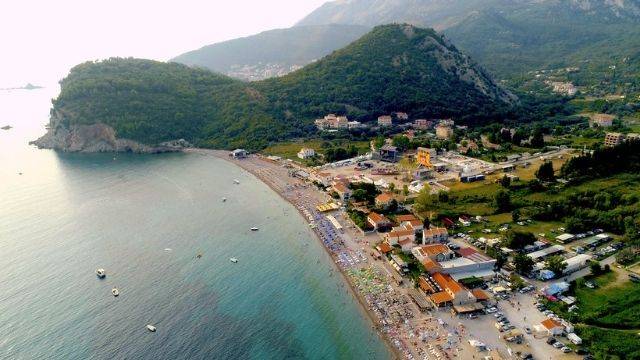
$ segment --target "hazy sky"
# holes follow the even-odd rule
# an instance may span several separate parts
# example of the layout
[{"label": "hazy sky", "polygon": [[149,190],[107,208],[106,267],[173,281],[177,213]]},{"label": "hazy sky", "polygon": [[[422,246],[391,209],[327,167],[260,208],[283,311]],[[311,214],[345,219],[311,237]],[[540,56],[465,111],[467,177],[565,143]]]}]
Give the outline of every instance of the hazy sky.
[{"label": "hazy sky", "polygon": [[212,43],[252,34],[271,29],[288,27],[322,4],[326,0],[171,0],[39,0],[2,0],[0,6],[0,87],[22,85],[27,82],[51,84],[65,76],[71,66],[81,62],[115,56],[129,56],[162,60],[166,60],[181,53]]}]

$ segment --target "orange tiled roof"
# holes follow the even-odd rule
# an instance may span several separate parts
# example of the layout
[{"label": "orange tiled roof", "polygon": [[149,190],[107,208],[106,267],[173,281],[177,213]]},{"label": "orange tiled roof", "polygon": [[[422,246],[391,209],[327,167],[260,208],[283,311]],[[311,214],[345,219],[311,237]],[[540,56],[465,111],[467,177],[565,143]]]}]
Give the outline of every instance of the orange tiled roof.
[{"label": "orange tiled roof", "polygon": [[440,270],[440,266],[435,262],[429,258],[425,258],[422,262],[422,264],[427,272],[431,272],[430,273],[435,271]]},{"label": "orange tiled roof", "polygon": [[399,244],[413,243],[413,240],[410,238],[403,238],[398,241]]},{"label": "orange tiled roof", "polygon": [[419,220],[412,214],[407,214],[409,215],[400,215],[396,216],[396,220],[400,223],[407,221]]},{"label": "orange tiled roof", "polygon": [[415,232],[412,230],[395,230],[397,231],[392,231],[387,234],[389,238],[390,237],[397,237],[404,236],[415,235]]},{"label": "orange tiled roof", "polygon": [[420,247],[419,252],[424,256],[433,256],[442,253],[446,253],[450,251],[450,249],[446,246],[442,244],[431,244],[427,245],[424,245]]},{"label": "orange tiled roof", "polygon": [[373,222],[378,223],[382,222],[387,221],[386,217],[384,217],[384,216],[374,212],[370,212],[368,216]]},{"label": "orange tiled roof", "polygon": [[385,254],[392,251],[392,247],[387,243],[385,242],[381,242],[377,247],[381,252]]},{"label": "orange tiled roof", "polygon": [[436,304],[441,304],[452,301],[453,297],[449,294],[446,292],[442,291],[431,295],[430,297],[432,301]]},{"label": "orange tiled roof", "polygon": [[549,330],[553,329],[557,327],[561,327],[562,325],[562,324],[552,319],[547,319],[541,322],[541,324],[546,328]]},{"label": "orange tiled roof", "polygon": [[392,200],[393,198],[393,196],[391,194],[387,193],[383,193],[379,195],[375,198],[375,202],[386,203]]},{"label": "orange tiled roof", "polygon": [[431,229],[426,229],[424,230],[425,236],[429,237],[431,236],[445,234],[443,233],[448,233],[447,229],[445,228],[429,228]]},{"label": "orange tiled roof", "polygon": [[455,294],[463,290],[464,288],[448,274],[436,273],[432,275],[434,281],[438,284],[440,288],[448,290]]},{"label": "orange tiled roof", "polygon": [[480,301],[484,301],[489,299],[489,297],[487,293],[481,289],[473,289],[471,292],[476,299]]},{"label": "orange tiled roof", "polygon": [[427,293],[429,293],[430,294],[435,292],[435,290],[427,280],[422,276],[420,277],[419,278],[418,283],[421,289]]},{"label": "orange tiled roof", "polygon": [[334,185],[334,189],[338,192],[340,192],[344,193],[350,190],[345,186],[345,185],[341,183],[336,183],[338,184]]}]

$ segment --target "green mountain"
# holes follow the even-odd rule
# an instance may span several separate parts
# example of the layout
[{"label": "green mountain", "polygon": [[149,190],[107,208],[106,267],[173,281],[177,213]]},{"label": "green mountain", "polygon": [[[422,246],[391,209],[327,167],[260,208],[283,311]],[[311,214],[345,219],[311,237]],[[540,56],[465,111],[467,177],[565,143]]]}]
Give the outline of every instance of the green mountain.
[{"label": "green mountain", "polygon": [[[404,111],[414,116],[454,116],[469,123],[485,120],[515,103],[515,97],[495,84],[491,78],[468,57],[462,54],[442,36],[433,31],[406,25],[388,25],[377,27],[357,41],[302,69],[282,77],[249,83],[179,64],[135,59],[114,59],[77,65],[61,83],[62,90],[58,98],[54,100],[49,134],[37,145],[65,149],[110,149],[107,143],[115,141],[108,134],[112,128],[115,137],[151,144],[182,138],[199,146],[226,148],[240,146],[255,149],[274,141],[315,134],[314,119],[330,112],[345,114],[354,119],[368,121],[385,112]],[[78,142],[73,146],[68,145],[70,140],[81,135],[90,137],[100,132],[100,145],[93,139]],[[96,124],[105,125],[108,129],[90,127]]]},{"label": "green mountain", "polygon": [[[442,31],[463,50],[497,76],[508,78],[518,77],[529,71],[553,68],[578,67],[579,71],[566,79],[582,85],[605,85],[614,90],[621,87],[630,91],[640,90],[638,83],[638,72],[640,61],[640,2],[635,0],[369,0],[340,0],[327,3],[300,21],[299,25],[338,23],[357,24],[369,26],[393,22],[405,22],[420,26],[434,27]],[[616,72],[609,70],[615,65]]]},{"label": "green mountain", "polygon": [[192,66],[203,67],[213,71],[225,74],[245,80],[259,80],[270,77],[283,75],[299,68],[325,56],[334,50],[345,46],[370,31],[371,27],[365,26],[332,24],[334,25],[312,25],[266,31],[255,35],[214,44],[174,57],[172,61]]}]

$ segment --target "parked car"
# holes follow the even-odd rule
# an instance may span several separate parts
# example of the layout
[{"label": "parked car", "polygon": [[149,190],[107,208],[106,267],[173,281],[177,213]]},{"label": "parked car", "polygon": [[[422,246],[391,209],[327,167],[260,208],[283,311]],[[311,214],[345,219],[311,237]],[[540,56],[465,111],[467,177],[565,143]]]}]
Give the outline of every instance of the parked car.
[{"label": "parked car", "polygon": [[568,347],[566,346],[560,349],[565,353],[570,353],[572,350]]},{"label": "parked car", "polygon": [[548,343],[546,344],[552,345],[558,341],[553,337],[549,337],[546,342]]},{"label": "parked car", "polygon": [[554,347],[558,349],[560,349],[566,346],[561,342],[558,341],[553,344],[553,348]]}]

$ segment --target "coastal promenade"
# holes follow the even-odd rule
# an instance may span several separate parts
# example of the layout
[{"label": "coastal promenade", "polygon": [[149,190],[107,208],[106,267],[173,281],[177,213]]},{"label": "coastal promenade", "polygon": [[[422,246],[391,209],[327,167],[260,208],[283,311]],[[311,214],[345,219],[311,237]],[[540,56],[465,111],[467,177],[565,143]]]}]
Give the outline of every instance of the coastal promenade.
[{"label": "coastal promenade", "polygon": [[292,204],[313,228],[315,233],[333,259],[336,265],[335,274],[345,279],[344,290],[351,293],[359,302],[393,353],[395,358],[414,359],[473,359],[479,355],[468,343],[463,325],[446,322],[429,312],[421,312],[408,294],[411,285],[398,284],[392,275],[395,271],[385,260],[377,260],[370,255],[372,248],[379,240],[377,234],[364,235],[357,229],[343,210],[337,210],[332,214],[344,228],[342,232],[338,231],[328,218],[316,210],[316,206],[331,200],[328,194],[301,180],[290,176],[288,169],[276,163],[256,155],[240,160],[231,159],[226,151],[194,149],[187,152],[211,155],[229,161],[251,173]]}]

